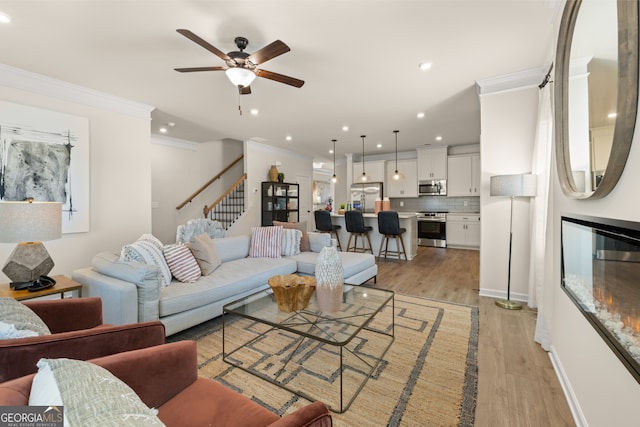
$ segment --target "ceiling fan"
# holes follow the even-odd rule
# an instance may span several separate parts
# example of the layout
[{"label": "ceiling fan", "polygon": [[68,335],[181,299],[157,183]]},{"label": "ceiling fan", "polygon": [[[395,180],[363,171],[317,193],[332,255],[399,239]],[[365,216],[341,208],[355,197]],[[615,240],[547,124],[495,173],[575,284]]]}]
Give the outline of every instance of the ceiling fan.
[{"label": "ceiling fan", "polygon": [[257,76],[293,86],[299,88],[304,85],[304,81],[288,76],[257,68],[265,62],[291,50],[283,41],[277,40],[252,54],[243,51],[249,43],[245,37],[236,37],[234,41],[239,50],[230,52],[226,54],[198,36],[189,30],[183,29],[177,29],[176,31],[214,54],[226,62],[226,66],[219,66],[184,68],[174,68],[179,72],[224,71],[232,83],[237,87],[242,95],[251,93],[250,85]]}]

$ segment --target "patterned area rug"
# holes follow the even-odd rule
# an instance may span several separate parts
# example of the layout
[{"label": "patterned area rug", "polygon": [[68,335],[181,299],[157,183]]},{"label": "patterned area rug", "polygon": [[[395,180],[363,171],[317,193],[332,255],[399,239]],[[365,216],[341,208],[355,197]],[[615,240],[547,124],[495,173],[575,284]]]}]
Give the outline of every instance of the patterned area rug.
[{"label": "patterned area rug", "polygon": [[[472,426],[474,422],[477,386],[478,308],[395,294],[395,340],[383,359],[347,411],[342,414],[333,414],[334,426]],[[191,339],[198,341],[199,371],[201,376],[212,378],[248,396],[260,404],[281,415],[295,410],[310,402],[240,369],[232,367],[222,360],[222,319],[217,318],[170,337],[168,341]],[[301,345],[300,340],[283,332],[256,343],[253,348],[260,362],[250,367],[270,376],[292,348],[299,347],[294,360],[290,363],[286,381],[295,381],[296,385],[325,401],[333,398],[335,391],[339,390],[335,350],[306,340]],[[249,320],[241,319],[226,324],[227,344],[230,338],[239,345],[265,332],[263,326]],[[376,334],[370,334],[353,343],[353,353],[367,354],[367,348],[375,347]],[[344,374],[345,394],[353,391],[348,389],[350,375]],[[327,363],[313,362],[314,358],[324,358]]]}]

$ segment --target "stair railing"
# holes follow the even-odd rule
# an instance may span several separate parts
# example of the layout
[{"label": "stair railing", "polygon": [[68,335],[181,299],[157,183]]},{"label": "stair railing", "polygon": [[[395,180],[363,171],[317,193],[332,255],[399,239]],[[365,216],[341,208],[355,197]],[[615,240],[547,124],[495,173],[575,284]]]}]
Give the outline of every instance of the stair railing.
[{"label": "stair railing", "polygon": [[245,172],[237,181],[233,184],[217,199],[209,206],[205,205],[203,209],[204,217],[210,216],[210,219],[219,221],[226,230],[244,212],[245,194],[245,183],[247,176]]},{"label": "stair railing", "polygon": [[189,203],[193,201],[193,199],[197,196],[217,180],[221,178],[222,175],[230,169],[244,157],[244,154],[242,154],[211,179],[192,194],[185,200],[176,207],[177,211],[181,209]]}]

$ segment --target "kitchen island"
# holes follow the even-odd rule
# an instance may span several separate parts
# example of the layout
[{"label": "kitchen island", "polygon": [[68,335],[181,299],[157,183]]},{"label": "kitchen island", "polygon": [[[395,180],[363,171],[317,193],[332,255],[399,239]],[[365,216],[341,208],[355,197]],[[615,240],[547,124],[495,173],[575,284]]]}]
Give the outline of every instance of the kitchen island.
[{"label": "kitchen island", "polygon": [[[398,212],[400,227],[407,229],[403,236],[408,261],[412,259],[417,255],[417,217],[415,213],[407,212]],[[380,247],[383,237],[378,231],[378,219],[376,214],[372,213],[363,213],[365,226],[370,226],[374,229],[369,232],[374,255],[379,256]],[[346,230],[344,215],[336,214],[332,214],[331,218],[333,225],[340,225],[341,228],[338,233],[343,250],[346,250],[350,232]],[[389,238],[389,251],[396,251],[396,238]],[[395,257],[390,255],[387,257],[392,259]]]}]

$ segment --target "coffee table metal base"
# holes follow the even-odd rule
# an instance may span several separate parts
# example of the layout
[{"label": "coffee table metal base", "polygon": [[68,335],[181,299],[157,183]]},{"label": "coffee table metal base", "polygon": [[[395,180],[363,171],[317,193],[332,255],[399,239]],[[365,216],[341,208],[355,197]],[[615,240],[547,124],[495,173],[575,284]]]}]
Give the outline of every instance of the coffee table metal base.
[{"label": "coffee table metal base", "polygon": [[315,311],[302,310],[285,317],[278,325],[263,323],[256,317],[251,317],[252,322],[251,329],[255,331],[247,341],[237,341],[238,337],[230,337],[228,331],[230,318],[245,316],[225,310],[223,317],[223,361],[310,401],[321,400],[334,412],[343,413],[349,408],[370,377],[376,375],[384,357],[394,340],[394,300],[392,296],[362,327],[354,336],[344,342],[333,342],[330,337],[341,323],[352,326],[355,318],[359,318],[358,310],[331,315]]}]

